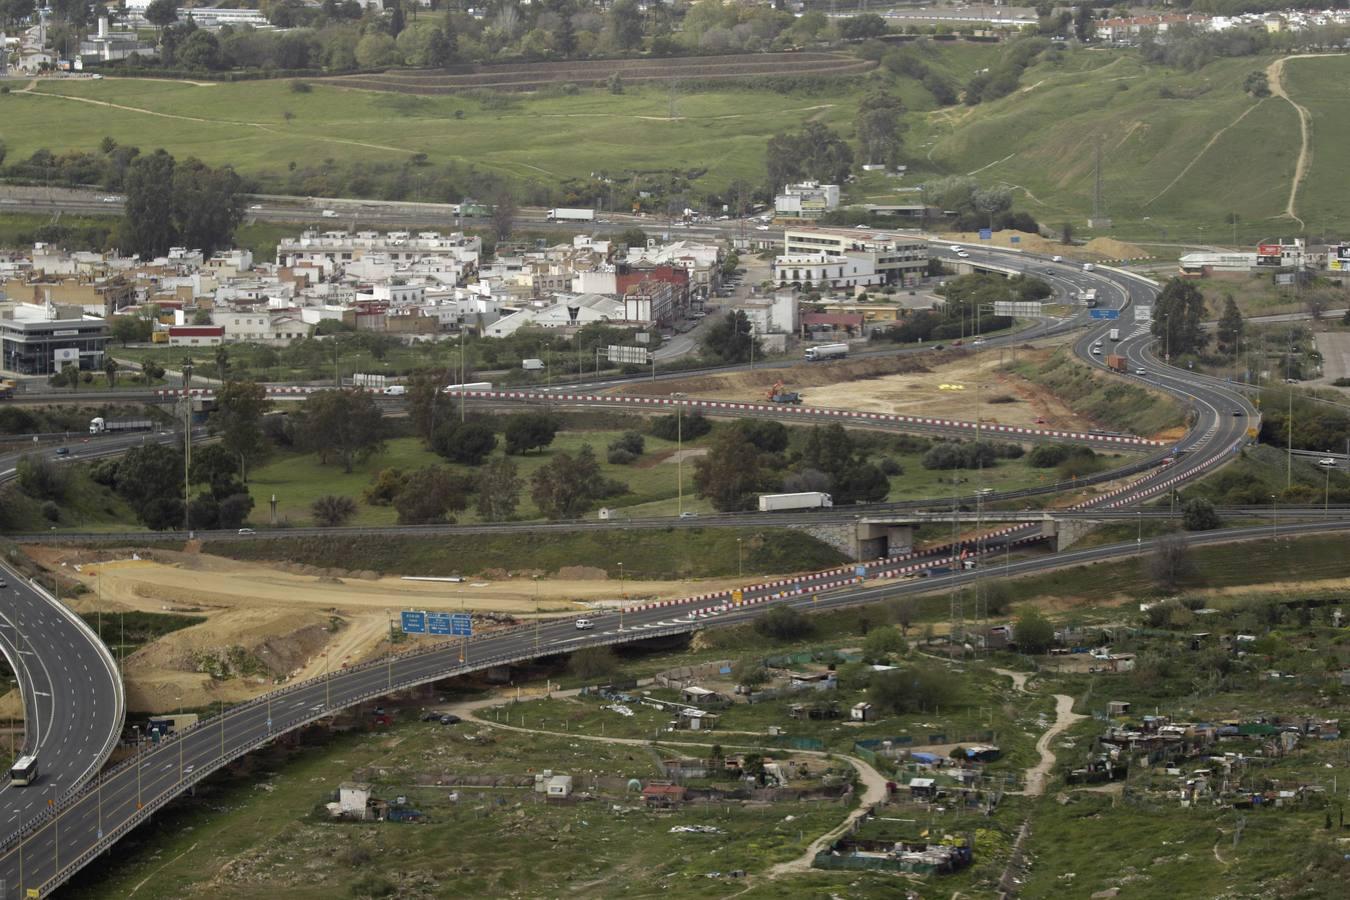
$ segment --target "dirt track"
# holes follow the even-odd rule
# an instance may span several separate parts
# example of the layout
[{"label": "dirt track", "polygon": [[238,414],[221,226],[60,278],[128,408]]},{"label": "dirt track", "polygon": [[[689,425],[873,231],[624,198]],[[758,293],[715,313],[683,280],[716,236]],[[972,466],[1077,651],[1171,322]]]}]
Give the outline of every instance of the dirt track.
[{"label": "dirt track", "polygon": [[805,75],[829,76],[861,74],[875,67],[873,62],[838,53],[806,52],[756,53],[661,59],[622,59],[452,67],[446,70],[391,71],[377,74],[340,76],[321,80],[324,84],[366,90],[431,95],[478,89],[528,91],[560,83],[588,84],[603,81],[617,73],[625,82],[726,80]]}]

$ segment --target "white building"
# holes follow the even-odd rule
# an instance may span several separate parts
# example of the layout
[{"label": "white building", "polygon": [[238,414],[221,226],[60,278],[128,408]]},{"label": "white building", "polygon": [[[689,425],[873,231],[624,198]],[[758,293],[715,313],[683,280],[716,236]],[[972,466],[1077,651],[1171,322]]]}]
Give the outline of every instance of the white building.
[{"label": "white building", "polygon": [[778,286],[847,288],[884,284],[885,276],[877,272],[874,259],[870,254],[852,253],[833,255],[821,252],[784,254],[776,257],[772,268],[774,281]]},{"label": "white building", "polygon": [[506,337],[523,327],[558,329],[574,329],[593,322],[620,323],[625,321],[625,305],[624,300],[600,295],[589,294],[585,295],[561,295],[556,302],[545,304],[530,304],[488,325],[485,331],[486,337]]},{"label": "white building", "polygon": [[835,209],[839,206],[840,190],[838,185],[810,181],[797,184],[786,185],[781,193],[775,197],[775,210],[780,216],[802,219],[818,219],[827,212]]},{"label": "white building", "polygon": [[755,335],[780,334],[796,334],[800,324],[800,300],[796,291],[789,289],[775,291],[772,295],[739,302],[736,308],[744,313],[751,322]]}]

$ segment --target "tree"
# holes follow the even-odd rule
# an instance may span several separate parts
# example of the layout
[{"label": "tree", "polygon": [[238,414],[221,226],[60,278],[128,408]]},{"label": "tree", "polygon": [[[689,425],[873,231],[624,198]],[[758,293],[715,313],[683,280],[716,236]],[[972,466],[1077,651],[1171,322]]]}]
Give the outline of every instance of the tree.
[{"label": "tree", "polygon": [[[147,259],[164,255],[175,242],[173,178],[175,163],[173,157],[161,149],[150,155],[142,155],[133,160],[124,179],[125,211],[120,227],[122,249]],[[171,4],[174,0],[156,0]]]},{"label": "tree", "polygon": [[523,482],[518,475],[518,468],[512,460],[500,457],[494,459],[479,473],[477,489],[477,513],[482,520],[493,522],[510,520],[515,514]]},{"label": "tree", "polygon": [[177,62],[185,68],[206,71],[212,71],[223,67],[219,41],[215,34],[200,28],[192,33],[177,51]]},{"label": "tree", "polygon": [[1254,97],[1261,98],[1271,96],[1267,74],[1262,70],[1254,70],[1248,74],[1244,80],[1243,91]]},{"label": "tree", "polygon": [[1230,356],[1236,356],[1240,348],[1244,329],[1244,320],[1232,294],[1226,295],[1221,316],[1217,324],[1216,335],[1219,348]]},{"label": "tree", "polygon": [[428,41],[426,51],[427,66],[434,68],[446,68],[455,62],[456,51],[445,29],[433,29]]},{"label": "tree", "polygon": [[624,87],[622,77],[618,71],[612,73],[608,79],[607,84],[608,91],[612,94],[619,95],[624,93]]},{"label": "tree", "polygon": [[618,658],[609,646],[597,646],[580,648],[571,654],[568,663],[569,669],[574,676],[584,679],[606,678],[616,673],[618,669]]},{"label": "tree", "polygon": [[434,524],[454,521],[454,517],[447,514],[467,508],[467,496],[470,486],[468,479],[454,475],[442,466],[427,466],[411,473],[404,488],[394,500],[394,505],[398,512],[398,523],[407,525]]},{"label": "tree", "polygon": [[148,444],[133,447],[124,455],[117,468],[115,490],[136,512],[141,521],[151,528],[159,529],[171,527],[182,522],[183,460],[182,453],[171,445]]},{"label": "tree", "polygon": [[65,501],[69,485],[68,471],[51,460],[25,454],[16,463],[16,474],[20,490],[26,495],[37,500]]},{"label": "tree", "polygon": [[947,672],[926,667],[910,668],[873,673],[867,692],[868,701],[879,710],[899,714],[937,711],[944,705],[950,705],[953,693],[952,679]]},{"label": "tree", "polygon": [[177,5],[176,0],[153,0],[145,8],[143,15],[147,21],[161,30],[167,26],[177,21]]},{"label": "tree", "polygon": [[842,184],[847,179],[853,164],[853,151],[838,133],[819,122],[809,122],[799,131],[793,134],[781,133],[769,139],[766,152],[766,171],[770,189],[776,193],[785,185],[805,178],[826,183]]},{"label": "tree", "polygon": [[61,370],[61,375],[65,383],[71,387],[72,393],[77,392],[80,378],[80,369],[78,365],[74,363],[65,363]]},{"label": "tree", "polygon": [[1081,42],[1089,42],[1095,34],[1092,6],[1087,3],[1078,7],[1074,15],[1074,35]]},{"label": "tree", "polygon": [[1153,552],[1148,559],[1148,574],[1156,586],[1163,590],[1173,591],[1185,580],[1193,575],[1195,571],[1194,564],[1190,557],[1188,540],[1181,534],[1168,534],[1156,539]]},{"label": "tree", "polygon": [[387,468],[381,470],[372,482],[363,492],[363,500],[371,506],[389,506],[407,485],[408,477],[400,468]]},{"label": "tree", "polygon": [[264,386],[253,381],[229,381],[217,391],[217,407],[212,420],[220,430],[222,446],[237,460],[240,479],[246,482],[249,463],[260,457],[266,451],[266,441],[262,426],[263,416],[273,407]]},{"label": "tree", "polygon": [[580,517],[604,492],[604,482],[592,448],[586,443],[575,457],[566,452],[558,452],[550,462],[536,471],[531,479],[532,489],[531,495],[538,509],[549,519],[572,519]]},{"label": "tree", "polygon": [[1203,350],[1207,337],[1202,327],[1204,315],[1204,299],[1199,289],[1192,283],[1179,278],[1172,278],[1165,286],[1154,303],[1151,328],[1152,334],[1163,342],[1165,353],[1179,355]]},{"label": "tree", "polygon": [[877,38],[886,34],[888,29],[886,20],[878,15],[869,13],[846,18],[839,22],[839,29],[840,37],[849,41],[859,41],[872,38]]},{"label": "tree", "polygon": [[504,432],[505,442],[505,450],[508,455],[516,455],[526,453],[534,449],[541,449],[550,445],[559,429],[559,422],[544,413],[528,413],[511,417],[508,421]]},{"label": "tree", "polygon": [[702,348],[704,353],[717,361],[730,364],[747,362],[756,351],[762,356],[762,349],[759,339],[752,335],[752,324],[743,311],[738,310],[729,313],[710,327],[702,339]]},{"label": "tree", "polygon": [[236,529],[243,525],[254,506],[254,499],[247,493],[234,493],[218,501],[217,511],[218,521],[218,527],[230,530]]},{"label": "tree", "polygon": [[111,323],[111,334],[114,339],[121,341],[124,348],[131,342],[147,340],[150,336],[151,326],[147,319],[137,316],[123,314],[113,316]]},{"label": "tree", "polygon": [[1065,221],[1061,226],[1061,244],[1069,245],[1073,243],[1073,236],[1074,232],[1072,223]]},{"label": "tree", "polygon": [[394,39],[387,34],[376,32],[369,32],[361,38],[356,47],[355,54],[356,61],[361,68],[377,68],[390,65],[397,64],[399,60],[399,53]]},{"label": "tree", "polygon": [[339,495],[325,495],[315,499],[311,505],[311,514],[319,525],[325,527],[334,527],[344,525],[357,511],[356,503],[351,497]]},{"label": "tree", "polygon": [[479,466],[496,447],[497,439],[491,428],[480,422],[470,421],[465,423],[453,422],[446,422],[439,426],[433,436],[431,448],[438,454],[452,461],[472,466]]},{"label": "tree", "polygon": [[747,656],[740,659],[733,664],[731,674],[735,683],[752,690],[770,681],[770,674],[760,657]]},{"label": "tree", "polygon": [[882,663],[886,661],[893,655],[903,655],[907,650],[907,644],[900,631],[892,626],[884,626],[869,631],[863,641],[862,650],[864,660],[873,663]]},{"label": "tree", "polygon": [[1183,508],[1183,526],[1188,531],[1212,530],[1221,526],[1221,520],[1212,503],[1207,498],[1194,498],[1186,502]]},{"label": "tree", "polygon": [[392,4],[392,8],[389,23],[389,32],[392,37],[396,38],[402,33],[406,26],[406,18],[401,3],[396,2]]},{"label": "tree", "polygon": [[615,0],[610,7],[608,18],[615,45],[622,50],[631,50],[641,45],[643,35],[643,25],[642,14],[637,5],[636,0]]},{"label": "tree", "polygon": [[749,508],[755,492],[762,487],[763,476],[760,469],[759,452],[745,437],[743,433],[735,429],[727,429],[715,436],[707,454],[696,460],[694,481],[698,495],[709,499],[717,510],[725,512]]},{"label": "tree", "polygon": [[300,413],[302,438],[305,445],[318,455],[321,465],[337,460],[349,474],[355,461],[367,459],[383,448],[384,428],[382,413],[373,397],[363,392],[344,390],[327,390],[311,394],[303,402]]},{"label": "tree", "polygon": [[406,387],[405,401],[407,410],[415,432],[425,445],[431,446],[434,433],[441,420],[448,417],[451,402],[441,390],[442,379],[433,373],[417,373]]},{"label": "tree", "polygon": [[0,0],[0,25],[11,26],[16,26],[26,21],[35,11],[35,0]]},{"label": "tree", "polygon": [[1025,654],[1039,654],[1045,652],[1054,643],[1054,626],[1037,609],[1029,607],[1021,612],[1014,625],[1014,634],[1019,651]]},{"label": "tree", "polygon": [[917,606],[913,598],[903,597],[895,601],[893,607],[893,614],[896,622],[900,625],[902,637],[907,637],[908,631],[912,626],[917,613]]},{"label": "tree", "polygon": [[651,435],[664,440],[675,441],[680,439],[688,441],[707,434],[712,430],[712,423],[700,412],[696,411],[690,414],[679,413],[670,415],[653,417],[649,423],[648,430]]},{"label": "tree", "polygon": [[517,210],[516,203],[513,196],[509,190],[503,189],[497,193],[492,212],[492,223],[494,232],[498,241],[505,241],[511,234],[514,227],[514,220]]},{"label": "tree", "polygon": [[115,388],[116,384],[116,376],[120,366],[116,359],[109,355],[105,354],[104,371],[110,389]]},{"label": "tree", "polygon": [[773,606],[765,613],[754,620],[754,630],[760,635],[779,641],[794,641],[810,635],[814,630],[813,624],[805,615],[795,608],[780,604]]},{"label": "tree", "polygon": [[901,99],[883,91],[876,91],[866,95],[860,104],[855,119],[855,129],[859,142],[862,156],[868,163],[892,166],[899,162],[902,145],[902,126],[901,115],[904,110]]},{"label": "tree", "polygon": [[237,483],[238,465],[237,458],[220,443],[213,443],[194,448],[189,471],[191,484],[204,484],[210,486],[213,494],[224,496],[231,492],[215,486],[230,483]]},{"label": "tree", "polygon": [[234,232],[245,216],[243,179],[229,166],[213,168],[193,157],[174,168],[172,182],[172,203],[175,233],[182,244],[200,250],[208,257],[217,250],[232,244]]}]

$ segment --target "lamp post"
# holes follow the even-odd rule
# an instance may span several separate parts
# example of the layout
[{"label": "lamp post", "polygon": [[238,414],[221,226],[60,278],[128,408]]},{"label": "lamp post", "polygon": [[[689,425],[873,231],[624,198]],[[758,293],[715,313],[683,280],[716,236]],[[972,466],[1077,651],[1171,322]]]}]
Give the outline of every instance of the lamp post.
[{"label": "lamp post", "polygon": [[738,537],[736,541],[738,549],[738,578],[743,578],[743,539]]},{"label": "lamp post", "polygon": [[536,609],[536,616],[540,613],[539,582],[539,577],[537,574],[532,576],[534,584],[534,598]]},{"label": "lamp post", "polygon": [[134,754],[137,774],[137,801],[136,805],[138,810],[142,808],[142,787],[141,776],[140,751],[141,747],[139,734],[141,726],[133,725],[134,740],[136,745]]},{"label": "lamp post", "polygon": [[1139,555],[1142,553],[1142,510],[1137,510],[1137,521],[1138,527],[1137,531],[1136,554]]},{"label": "lamp post", "polygon": [[621,599],[619,623],[619,631],[623,631],[624,627],[623,620],[627,597],[626,594],[624,564],[618,561],[617,565],[619,570],[621,581]]},{"label": "lamp post", "polygon": [[1278,540],[1278,508],[1276,495],[1272,493],[1270,496],[1272,503],[1272,511],[1273,515],[1272,522],[1272,540]]}]

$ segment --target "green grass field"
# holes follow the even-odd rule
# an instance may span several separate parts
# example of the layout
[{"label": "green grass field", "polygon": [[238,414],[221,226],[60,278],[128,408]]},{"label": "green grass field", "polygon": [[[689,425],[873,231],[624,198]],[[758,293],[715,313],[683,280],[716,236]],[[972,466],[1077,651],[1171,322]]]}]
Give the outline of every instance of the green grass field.
[{"label": "green grass field", "polygon": [[[1224,58],[1191,73],[1147,65],[1131,50],[1067,50],[1026,70],[1015,93],[974,107],[937,107],[927,89],[913,79],[876,73],[863,85],[843,81],[824,89],[786,93],[735,87],[676,91],[674,117],[667,87],[634,86],[620,96],[588,87],[576,94],[510,95],[503,104],[472,96],[426,97],[345,89],[316,80],[310,93],[295,94],[286,80],[204,85],[133,79],[40,82],[35,93],[15,92],[0,98],[0,115],[11,160],[25,159],[39,148],[92,150],[103,137],[225,164],[275,185],[289,165],[329,159],[353,163],[398,160],[423,152],[431,163],[453,163],[548,186],[595,172],[683,171],[695,174],[695,188],[716,191],[735,179],[761,182],[765,139],[804,120],[822,121],[852,138],[856,105],[872,83],[887,85],[907,105],[904,180],[865,176],[851,189],[856,200],[891,200],[931,175],[974,173],[981,182],[1012,186],[1019,206],[1044,223],[1082,222],[1092,207],[1096,147],[1102,146],[1104,211],[1115,220],[1114,235],[1142,240],[1241,243],[1300,230],[1299,223],[1281,219],[1300,148],[1298,117],[1292,105],[1279,97],[1252,98],[1241,87],[1249,72],[1264,69],[1275,57]],[[1299,213],[1311,234],[1349,222],[1335,189],[1349,137],[1339,112],[1339,85],[1350,71],[1350,57],[1289,60],[1283,79],[1292,97],[1312,112],[1312,164],[1299,196]],[[927,67],[961,83],[996,60],[1001,48],[955,43],[919,50]],[[63,123],[58,133],[47,126],[55,116]]]}]

